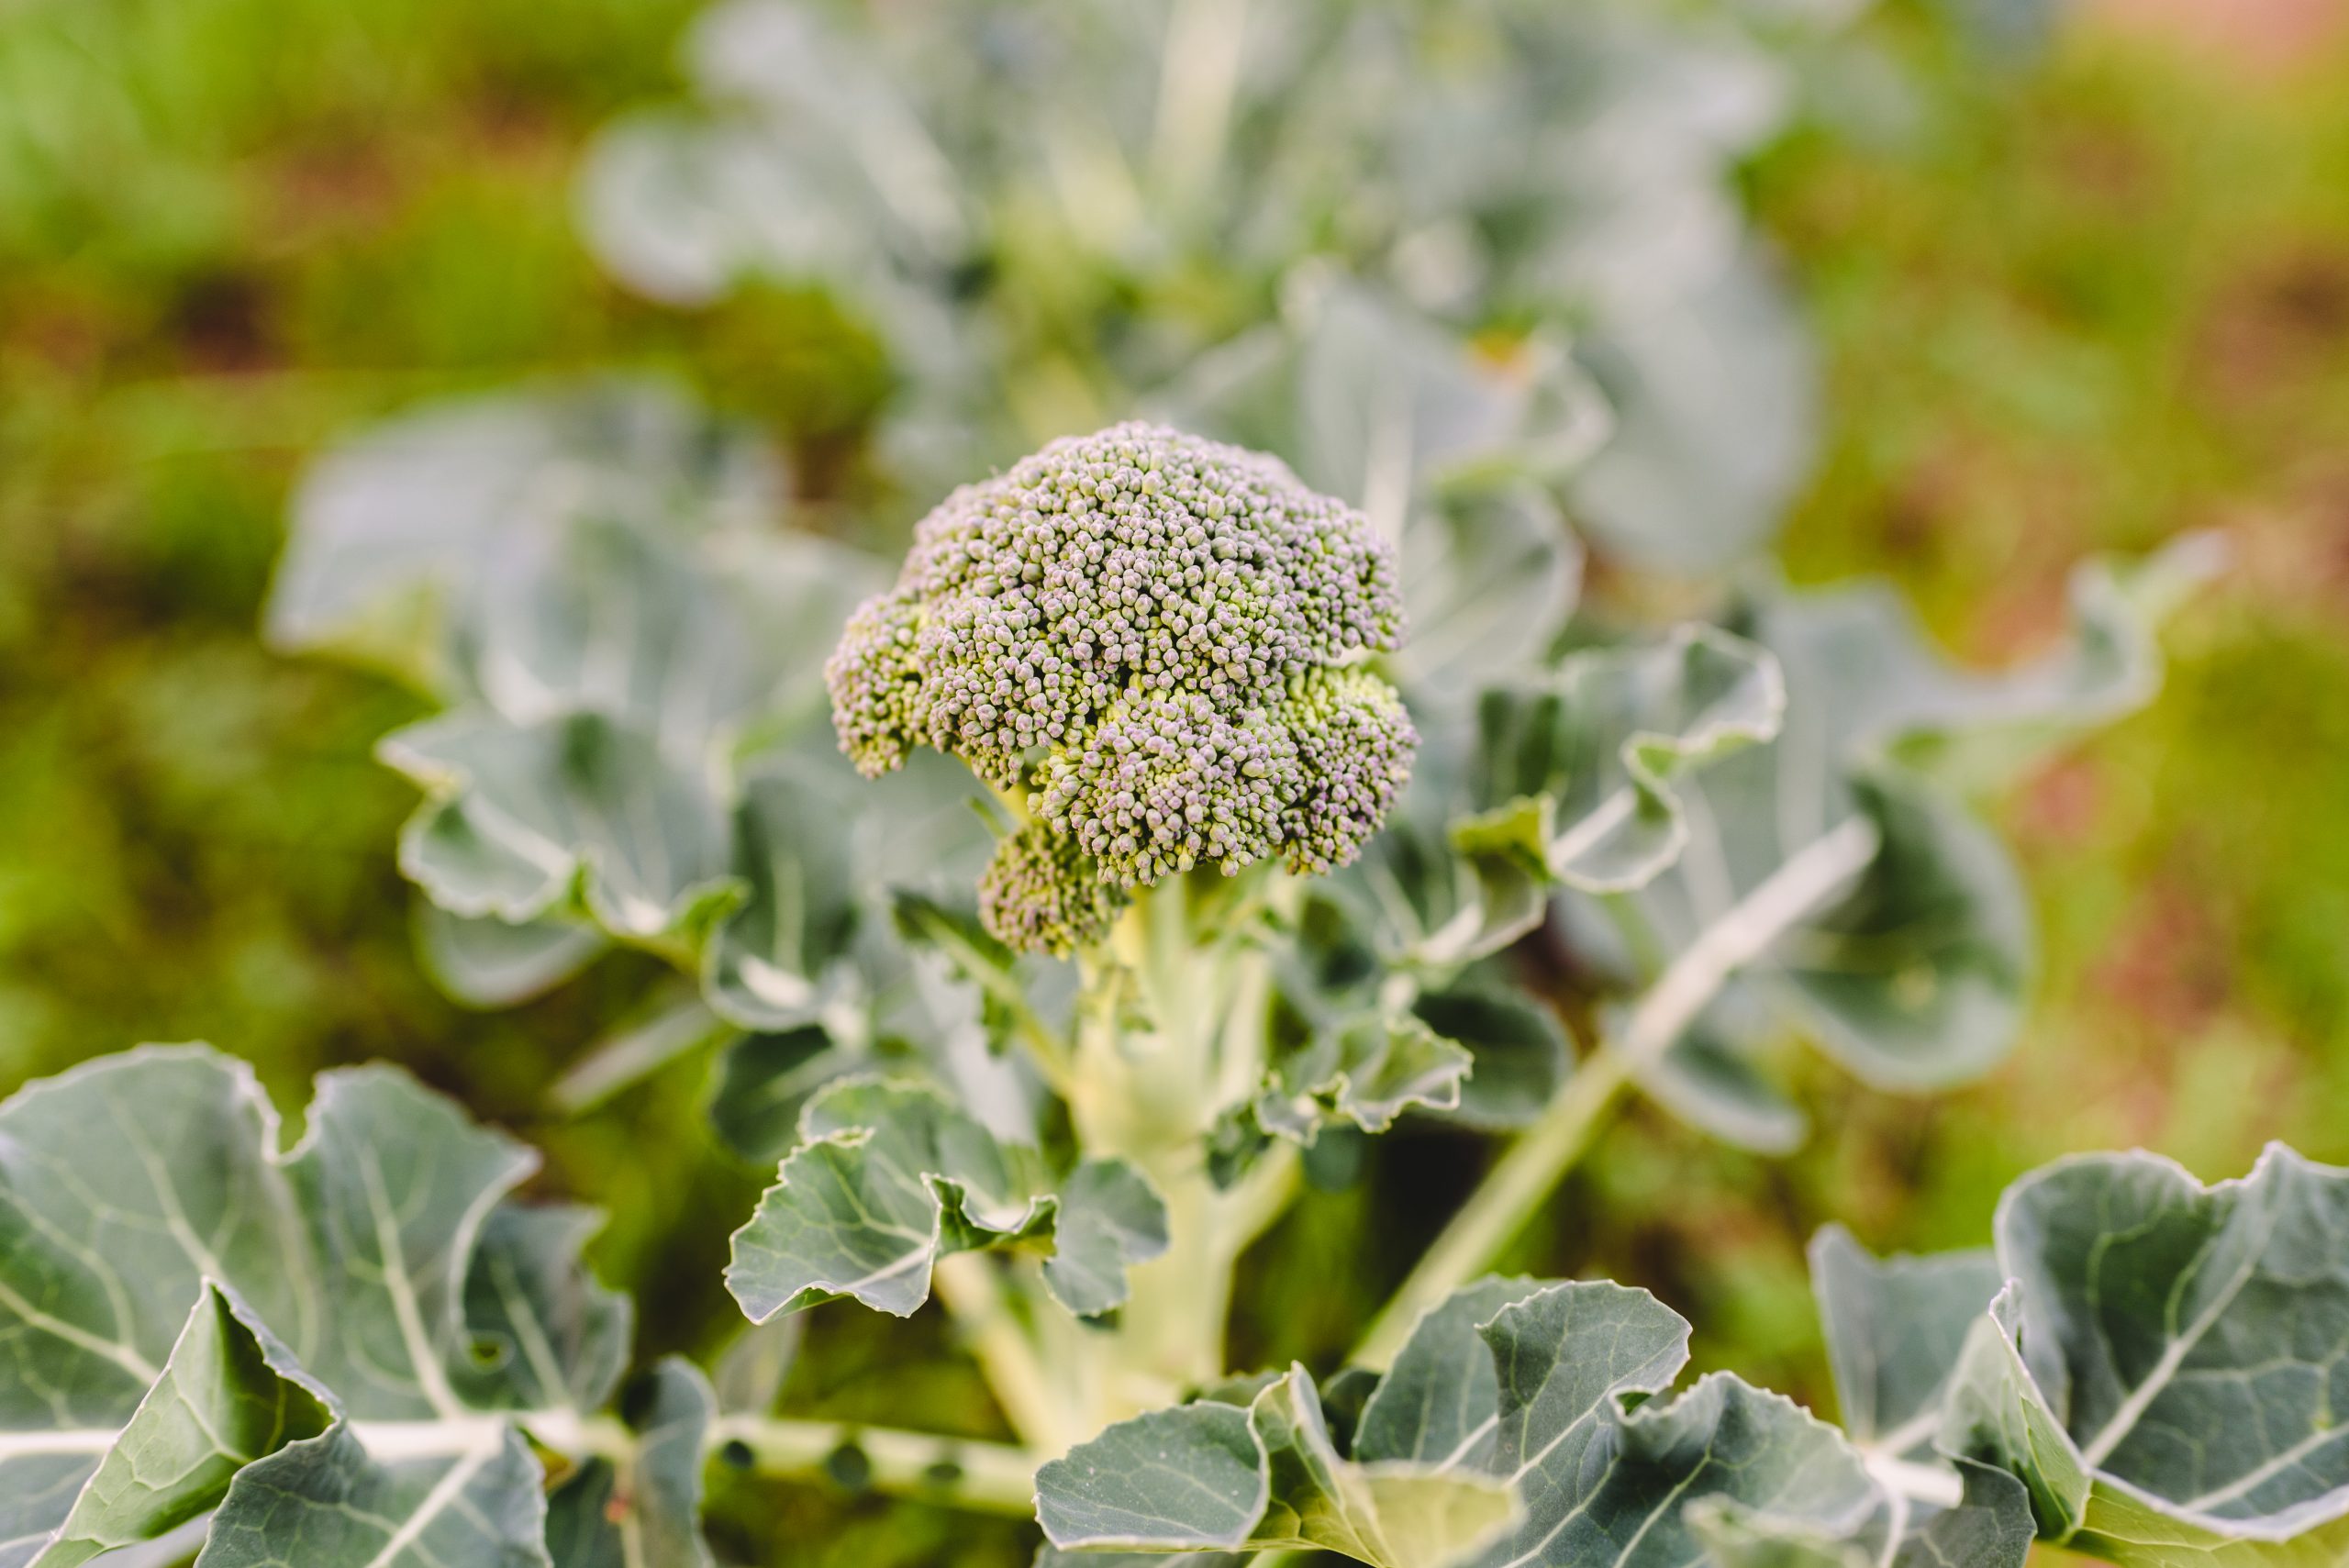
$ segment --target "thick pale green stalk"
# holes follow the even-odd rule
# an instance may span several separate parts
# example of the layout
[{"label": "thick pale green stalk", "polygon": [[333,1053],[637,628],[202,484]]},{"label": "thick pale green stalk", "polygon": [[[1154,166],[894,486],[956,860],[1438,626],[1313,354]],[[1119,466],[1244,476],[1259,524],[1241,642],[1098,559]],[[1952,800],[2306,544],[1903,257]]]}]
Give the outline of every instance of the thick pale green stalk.
[{"label": "thick pale green stalk", "polygon": [[1069,1342],[1085,1369],[1091,1428],[1179,1400],[1189,1389],[1223,1374],[1224,1334],[1235,1258],[1277,1213],[1293,1187],[1293,1161],[1275,1158],[1230,1193],[1217,1190],[1206,1168],[1206,1140],[1215,1111],[1236,1085],[1252,1085],[1263,1070],[1264,959],[1248,940],[1259,913],[1244,895],[1226,905],[1223,895],[1251,891],[1208,884],[1207,893],[1177,876],[1139,896],[1101,950],[1087,955],[1071,1107],[1081,1146],[1087,1155],[1123,1155],[1148,1174],[1168,1208],[1170,1245],[1164,1255],[1130,1272],[1132,1295],[1110,1330],[1085,1332]]},{"label": "thick pale green stalk", "polygon": [[1657,979],[1634,1007],[1619,1039],[1600,1045],[1538,1121],[1527,1129],[1431,1247],[1358,1348],[1354,1360],[1368,1367],[1390,1363],[1421,1314],[1490,1266],[1588,1147],[1597,1128],[1625,1088],[1677,1040],[1736,973],[1762,957],[1777,940],[1865,871],[1876,853],[1880,839],[1872,820],[1855,816],[1792,856],[1704,931]]},{"label": "thick pale green stalk", "polygon": [[722,1456],[742,1461],[763,1474],[788,1477],[838,1476],[837,1457],[852,1450],[864,1461],[863,1484],[883,1492],[917,1496],[974,1510],[1025,1517],[1033,1512],[1033,1476],[1041,1457],[1028,1450],[1010,1445],[826,1421],[738,1417],[721,1418],[711,1429],[707,1445]]}]

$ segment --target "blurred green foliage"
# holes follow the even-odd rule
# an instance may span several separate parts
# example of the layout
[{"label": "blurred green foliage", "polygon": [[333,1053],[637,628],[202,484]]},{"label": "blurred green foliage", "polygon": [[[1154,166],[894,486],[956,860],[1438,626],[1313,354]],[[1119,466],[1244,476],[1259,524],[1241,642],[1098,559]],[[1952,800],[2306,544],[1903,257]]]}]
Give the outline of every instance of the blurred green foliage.
[{"label": "blurred green foliage", "polygon": [[[542,1187],[610,1207],[600,1266],[645,1298],[640,1351],[712,1351],[734,1320],[718,1282],[725,1233],[756,1185],[700,1135],[690,1072],[568,1124],[544,1123],[539,1093],[643,987],[625,957],[522,1010],[467,1014],[421,977],[390,847],[412,792],[370,759],[372,741],[421,705],[351,671],[266,655],[253,634],[293,473],[331,434],[425,395],[611,363],[665,368],[776,433],[812,499],[853,506],[870,495],[856,439],[888,390],[875,349],[817,296],[768,292],[691,314],[636,303],[600,277],[572,234],[570,172],[586,134],[617,109],[667,89],[686,0],[18,0],[0,16],[0,1087],[139,1040],[208,1038],[253,1061],[285,1101],[322,1065],[391,1057],[550,1149]],[[2178,625],[2172,687],[2152,711],[2099,737],[2006,804],[2046,930],[2044,990],[2023,1047],[1983,1086],[1925,1101],[1894,1098],[1814,1068],[1805,1084],[1822,1137],[1787,1162],[1738,1156],[1649,1112],[1619,1126],[1520,1250],[1527,1268],[1647,1284],[1700,1324],[1699,1362],[1823,1398],[1800,1243],[1831,1217],[1879,1249],[1979,1243],[1996,1191],[2020,1171],[2067,1150],[2145,1144],[2212,1176],[2240,1173],[2266,1138],[2349,1160],[2349,60],[2269,78],[2087,26],[2025,80],[1993,77],[1897,8],[1821,83],[1816,116],[1752,176],[1828,350],[1830,444],[1786,550],[1798,580],[1889,571],[1965,656],[2011,659],[2053,636],[2072,561],[2215,523],[2235,540],[2232,578]],[[1242,1293],[1237,1359],[1333,1361],[1361,1319],[1348,1289],[1384,1295],[1477,1174],[1479,1142],[1420,1129],[1381,1141],[1355,1189],[1313,1195],[1275,1233]],[[719,1489],[712,1538],[747,1561],[789,1540],[807,1562],[1024,1562],[1020,1531],[929,1509],[779,1488]],[[914,1407],[987,1431],[988,1405],[931,1313],[908,1342],[852,1310],[818,1313],[793,1385],[804,1408],[885,1419]],[[1931,73],[1935,93],[1901,96],[1886,61]]]}]

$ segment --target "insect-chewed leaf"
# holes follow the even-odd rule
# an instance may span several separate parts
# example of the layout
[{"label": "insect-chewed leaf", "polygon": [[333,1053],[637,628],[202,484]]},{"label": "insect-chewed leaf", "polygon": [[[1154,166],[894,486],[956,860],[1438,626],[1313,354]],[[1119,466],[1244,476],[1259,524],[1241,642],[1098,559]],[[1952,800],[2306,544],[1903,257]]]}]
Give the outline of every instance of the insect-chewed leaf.
[{"label": "insect-chewed leaf", "polygon": [[2288,1564],[2337,1562],[2349,1545],[2349,1440],[2333,1418],[2349,1311],[2349,1175],[2274,1146],[2247,1178],[2205,1188],[2175,1166],[2144,1154],[2068,1159],[2017,1183],[1999,1206],[1998,1262],[2014,1282],[1969,1333],[1940,1438],[1943,1448],[2009,1468],[2029,1486],[2042,1535],[2121,1562]]},{"label": "insect-chewed leaf", "polygon": [[1529,865],[1574,888],[1597,894],[1642,887],[1676,859],[1690,831],[1677,792],[1686,774],[1777,735],[1787,699],[1776,662],[1765,650],[1714,628],[1687,626],[1654,648],[1572,655],[1551,677],[1488,688],[1479,701],[1476,763],[1472,791],[1477,812],[1454,826],[1454,841],[1464,850],[1517,852]]},{"label": "insect-chewed leaf", "polygon": [[1163,1206],[1139,1172],[1119,1161],[1088,1161],[1055,1192],[1034,1149],[1003,1142],[928,1085],[855,1077],[834,1084],[808,1102],[802,1118],[800,1147],[785,1159],[750,1221],[736,1233],[726,1283],[753,1322],[836,1296],[852,1296],[870,1307],[905,1317],[927,1299],[937,1258],[974,1248],[1029,1242],[1047,1251],[1046,1284],[1074,1313],[1098,1315],[1126,1299],[1125,1268],[1163,1251],[1167,1233]]},{"label": "insect-chewed leaf", "polygon": [[[388,1069],[358,1069],[322,1076],[302,1143],[281,1154],[275,1115],[248,1070],[201,1048],[144,1048],[28,1087],[0,1106],[0,1207],[9,1218],[8,1245],[0,1251],[0,1321],[19,1374],[0,1378],[0,1514],[24,1561],[80,1562],[93,1546],[148,1540],[217,1505],[205,1562],[236,1564],[468,1562],[544,1564],[540,1465],[499,1411],[573,1412],[608,1391],[627,1343],[625,1307],[585,1277],[577,1251],[590,1226],[577,1210],[512,1210],[502,1200],[534,1165],[531,1154]],[[63,1526],[72,1541],[44,1545]]]},{"label": "insect-chewed leaf", "polygon": [[784,485],[773,460],[745,428],[717,423],[661,384],[611,380],[542,394],[496,396],[444,406],[379,426],[317,462],[295,502],[292,540],[271,593],[266,629],[278,647],[351,652],[453,695],[472,684],[468,662],[495,598],[543,575],[574,526],[592,514],[683,539],[750,528],[777,511]]},{"label": "insect-chewed leaf", "polygon": [[672,1357],[647,1372],[625,1392],[621,1411],[636,1439],[625,1460],[590,1459],[566,1478],[547,1501],[547,1550],[557,1568],[707,1568],[714,1562],[698,1525],[705,1460],[704,1440],[718,1408],[707,1380],[689,1363]]},{"label": "insect-chewed leaf", "polygon": [[646,737],[588,713],[519,727],[478,710],[447,715],[396,732],[381,742],[383,758],[427,788],[429,798],[401,833],[400,865],[437,904],[461,916],[527,921],[560,911],[575,889],[585,912],[612,935],[639,941],[685,937],[737,896],[726,813],[699,771],[672,764]]}]

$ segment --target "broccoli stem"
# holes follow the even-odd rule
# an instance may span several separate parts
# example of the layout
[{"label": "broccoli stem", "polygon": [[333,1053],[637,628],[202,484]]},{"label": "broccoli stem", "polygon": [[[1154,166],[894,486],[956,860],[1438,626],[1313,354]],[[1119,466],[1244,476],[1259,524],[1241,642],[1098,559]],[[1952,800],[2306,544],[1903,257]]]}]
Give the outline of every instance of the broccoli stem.
[{"label": "broccoli stem", "polygon": [[1071,1108],[1081,1145],[1089,1155],[1123,1155],[1148,1174],[1168,1208],[1170,1244],[1166,1254],[1132,1271],[1131,1296],[1112,1329],[1085,1334],[1075,1344],[1088,1366],[1090,1415],[1097,1426],[1169,1403],[1223,1373],[1224,1338],[1235,1259],[1279,1212],[1294,1187],[1294,1158],[1275,1158],[1231,1191],[1218,1190],[1208,1173],[1204,1142],[1226,1086],[1262,1073],[1263,1012],[1270,995],[1266,961],[1252,937],[1265,905],[1255,887],[1237,887],[1210,872],[1170,879],[1137,897],[1104,944],[1086,953]]}]

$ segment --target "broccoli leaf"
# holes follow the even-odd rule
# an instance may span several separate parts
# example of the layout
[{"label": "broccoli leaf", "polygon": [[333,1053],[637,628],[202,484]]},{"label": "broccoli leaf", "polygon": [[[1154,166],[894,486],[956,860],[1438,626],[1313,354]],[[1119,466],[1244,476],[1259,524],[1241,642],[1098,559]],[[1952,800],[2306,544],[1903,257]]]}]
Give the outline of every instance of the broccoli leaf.
[{"label": "broccoli leaf", "polygon": [[1616,411],[1612,437],[1569,485],[1574,518],[1608,554],[1642,567],[1683,574],[1720,571],[1757,550],[1776,533],[1817,449],[1817,375],[1812,347],[1793,303],[1765,257],[1748,245],[1709,276],[1604,312],[1575,351]]},{"label": "broccoli leaf", "polygon": [[1079,1316],[1097,1316],[1125,1300],[1125,1269],[1163,1252],[1167,1238],[1164,1207],[1139,1172],[1118,1161],[1086,1161],[1056,1189],[1046,1181],[1041,1156],[1032,1149],[1003,1142],[928,1085],[860,1078],[836,1083],[810,1100],[803,1112],[800,1146],[785,1159],[750,1221],[736,1234],[727,1285],[753,1322],[843,1295],[896,1316],[910,1315],[928,1296],[934,1262],[953,1251],[1026,1244],[1046,1253],[1045,1282],[1057,1299]]},{"label": "broccoli leaf", "polygon": [[437,903],[461,916],[528,922],[565,909],[574,893],[585,912],[615,937],[640,941],[692,941],[699,927],[738,897],[724,809],[700,772],[667,762],[648,739],[599,716],[583,713],[523,728],[476,711],[452,713],[395,732],[380,743],[383,759],[426,787],[428,798],[402,832],[401,867]]},{"label": "broccoli leaf", "polygon": [[2041,1536],[2121,1562],[2313,1563],[2336,1561],[2349,1543],[2349,1441],[2332,1418],[2333,1387],[2349,1332],[2349,1175],[2272,1145],[2249,1177],[2205,1188],[2179,1168],[2143,1153],[2060,1161],[2010,1187],[1998,1210],[1998,1262],[2013,1282],[1969,1330],[1940,1436],[1943,1448],[2010,1469],[2028,1485]]},{"label": "broccoli leaf", "polygon": [[1939,1427],[1941,1407],[1965,1337],[2004,1283],[1998,1263],[1987,1250],[1878,1259],[1870,1255],[1840,1226],[1829,1226],[1815,1235],[1809,1251],[1812,1284],[1826,1340],[1843,1429],[1861,1450],[1911,1461],[1928,1458]]},{"label": "broccoli leaf", "polygon": [[1894,1526],[1890,1503],[1848,1443],[1787,1401],[1715,1373],[1675,1398],[1664,1395],[1687,1358],[1688,1325],[1645,1294],[1611,1284],[1490,1280],[1464,1289],[1427,1315],[1363,1407],[1350,1453],[1339,1451],[1310,1379],[1298,1368],[1257,1391],[1248,1409],[1212,1400],[1152,1413],[1118,1426],[1038,1472],[1039,1517],[1055,1548],[1187,1551],[1317,1546],[1377,1564],[1661,1565],[1703,1560],[1703,1533],[1726,1518],[1780,1540],[1831,1543],[1821,1562],[1841,1562],[1848,1541],[1871,1563],[1887,1552]]},{"label": "broccoli leaf", "polygon": [[780,509],[783,476],[762,445],[743,428],[716,422],[661,384],[612,379],[534,394],[507,395],[442,405],[380,425],[317,462],[294,503],[293,534],[266,608],[266,635],[281,650],[330,650],[379,664],[453,699],[473,688],[473,654],[517,589],[545,580],[577,526],[593,517],[679,540],[748,530]]},{"label": "broccoli leaf", "polygon": [[1454,826],[1454,839],[1464,850],[1512,851],[1550,877],[1584,892],[1614,893],[1642,887],[1677,858],[1691,831],[1675,787],[1679,776],[1777,735],[1787,699],[1776,661],[1765,651],[1714,628],[1687,626],[1653,648],[1571,655],[1549,678],[1488,688],[1481,697],[1473,795],[1480,809]]},{"label": "broccoli leaf", "polygon": [[688,1362],[670,1357],[647,1372],[624,1393],[620,1407],[636,1440],[623,1459],[590,1458],[563,1481],[547,1501],[546,1541],[549,1554],[558,1568],[709,1568],[714,1561],[699,1529],[706,1438],[718,1407],[707,1379]]},{"label": "broccoli leaf", "polygon": [[1932,650],[1897,598],[1874,587],[1812,595],[1761,591],[1732,622],[1783,668],[1788,695],[1781,734],[1678,781],[1690,840],[1675,864],[1611,909],[1568,894],[1558,907],[1575,946],[1597,965],[1667,972],[1675,960],[1731,946],[1740,959],[1665,1050],[1648,1049],[1632,1071],[1663,1102],[1717,1134],[1762,1149],[1783,1149],[1799,1135],[1799,1116],[1771,1090],[1752,1060],[1789,1029],[1806,1035],[1865,1082],[1909,1092],[1957,1083],[1988,1069],[2011,1045],[2031,967],[2032,936],[2027,903],[2006,848],[1960,805],[1954,789],[2004,778],[2052,742],[2143,702],[2159,680],[2154,618],[2209,568],[2207,547],[2192,539],[2129,570],[2091,564],[2075,579],[2076,629],[2069,642],[2041,661],[1997,676],[1956,672]]},{"label": "broccoli leaf", "polygon": [[276,1116],[248,1070],[202,1048],[143,1048],[28,1087],[0,1106],[0,1140],[12,1151],[0,1183],[12,1236],[0,1262],[0,1329],[23,1375],[0,1380],[0,1516],[23,1561],[83,1562],[95,1548],[154,1538],[215,1507],[206,1562],[472,1562],[543,1564],[541,1471],[511,1420],[571,1418],[607,1396],[628,1341],[627,1307],[585,1277],[577,1251],[593,1223],[578,1210],[518,1210],[504,1201],[535,1157],[387,1069],[357,1069],[322,1076],[301,1143],[281,1152]]},{"label": "broccoli leaf", "polygon": [[426,897],[416,900],[417,940],[420,957],[432,980],[447,994],[467,1006],[484,1009],[510,1006],[531,999],[577,974],[607,949],[609,940],[591,925],[552,915],[524,922],[509,922],[492,916],[468,917],[453,914]]}]

